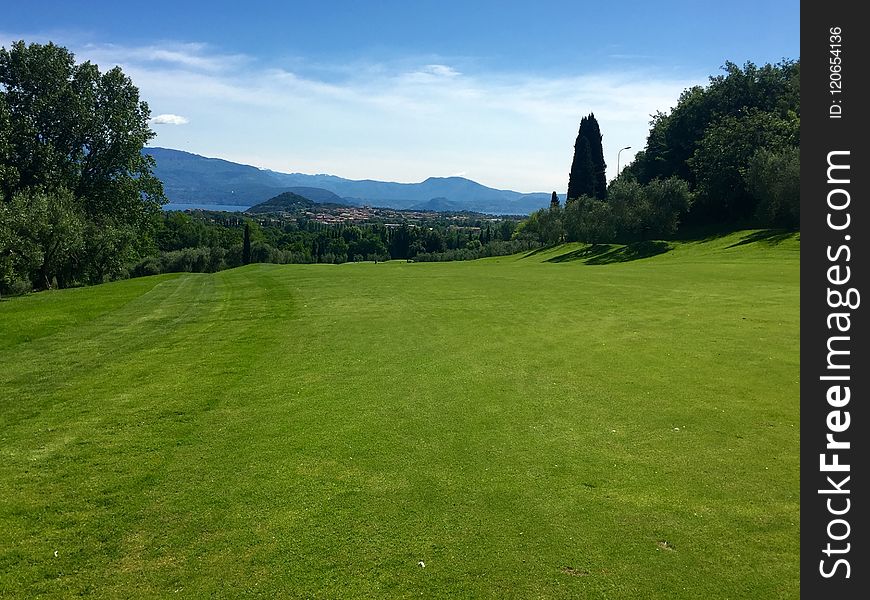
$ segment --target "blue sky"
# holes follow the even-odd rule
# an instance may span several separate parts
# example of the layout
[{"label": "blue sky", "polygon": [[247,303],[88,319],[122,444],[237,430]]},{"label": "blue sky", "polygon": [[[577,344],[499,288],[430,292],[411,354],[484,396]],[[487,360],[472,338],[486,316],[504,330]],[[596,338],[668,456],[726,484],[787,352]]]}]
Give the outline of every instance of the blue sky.
[{"label": "blue sky", "polygon": [[564,191],[580,117],[594,111],[602,130],[609,178],[615,175],[618,149],[633,146],[619,157],[623,167],[644,144],[651,113],[674,107],[681,91],[718,73],[725,61],[762,63],[799,58],[799,2],[778,0],[736,1],[720,4],[697,2],[410,2],[161,2],[32,2],[3,9],[0,46],[18,39],[35,42],[54,41],[106,69],[119,64],[132,79],[151,108],[157,137],[151,143],[286,172],[329,173],[345,177],[410,182],[433,176],[461,175],[493,187],[530,191]]}]

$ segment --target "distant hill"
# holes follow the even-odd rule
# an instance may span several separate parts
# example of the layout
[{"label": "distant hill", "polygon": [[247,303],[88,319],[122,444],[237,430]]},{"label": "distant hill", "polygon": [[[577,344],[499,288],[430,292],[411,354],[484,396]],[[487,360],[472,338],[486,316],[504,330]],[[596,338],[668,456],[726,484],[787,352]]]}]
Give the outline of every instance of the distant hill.
[{"label": "distant hill", "polygon": [[316,203],[325,204],[346,204],[346,202],[338,195],[326,189],[320,188],[299,186],[301,187],[294,187],[286,188],[286,191],[303,197]]},{"label": "distant hill", "polygon": [[292,192],[284,192],[264,202],[254,205],[245,212],[258,214],[288,212],[293,212],[310,207],[317,203],[312,200]]},{"label": "distant hill", "polygon": [[490,188],[463,177],[429,178],[422,182],[410,184],[369,180],[351,180],[331,175],[286,174],[165,148],[145,148],[143,152],[154,157],[156,162],[155,175],[163,181],[166,194],[171,202],[182,204],[232,204],[253,206],[288,191],[313,201],[385,207],[403,209],[424,205],[437,199],[446,209],[428,208],[432,210],[471,211],[494,214],[526,214],[549,205],[550,193],[524,193]]},{"label": "distant hill", "polygon": [[465,209],[459,203],[444,197],[431,198],[426,202],[414,205],[415,206],[409,207],[413,210],[422,211],[451,212],[459,212]]},{"label": "distant hill", "polygon": [[192,204],[254,205],[276,195],[282,191],[282,186],[260,169],[219,159],[209,158],[174,150],[159,148],[144,148],[143,153],[153,156],[156,162],[155,175],[164,183],[164,190],[171,203]]}]

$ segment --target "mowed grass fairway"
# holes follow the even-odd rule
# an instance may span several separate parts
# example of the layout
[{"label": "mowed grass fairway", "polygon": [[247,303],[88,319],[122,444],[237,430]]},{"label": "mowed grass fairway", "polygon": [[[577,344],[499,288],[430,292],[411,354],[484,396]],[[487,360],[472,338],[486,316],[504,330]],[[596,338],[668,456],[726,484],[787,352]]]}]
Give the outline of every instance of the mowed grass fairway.
[{"label": "mowed grass fairway", "polygon": [[252,266],[210,275],[161,276],[5,300],[0,311],[0,596],[94,597],[643,598],[797,598],[799,593],[799,245],[797,237],[744,232],[685,244],[649,259],[586,265],[582,245],[564,246],[533,254],[461,263]]}]

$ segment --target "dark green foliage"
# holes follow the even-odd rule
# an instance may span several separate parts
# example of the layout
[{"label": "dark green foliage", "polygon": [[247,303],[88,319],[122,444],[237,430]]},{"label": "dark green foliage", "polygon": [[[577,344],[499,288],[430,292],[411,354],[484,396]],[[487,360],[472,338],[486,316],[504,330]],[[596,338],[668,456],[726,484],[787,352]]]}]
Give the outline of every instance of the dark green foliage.
[{"label": "dark green foliage", "polygon": [[242,251],[242,264],[246,265],[252,263],[252,252],[250,232],[250,224],[245,222],[244,231]]},{"label": "dark green foliage", "polygon": [[646,228],[642,235],[642,238],[654,237],[665,238],[672,236],[676,233],[681,220],[691,208],[693,199],[687,183],[678,177],[670,177],[666,179],[657,179],[644,186],[643,191],[648,211],[645,218]]},{"label": "dark green foliage", "polygon": [[788,147],[778,151],[766,149],[761,149],[749,160],[749,164],[744,173],[746,184],[751,193],[758,199],[756,218],[760,221],[776,226],[790,228],[798,228],[800,221],[800,152],[798,147]]},{"label": "dark green foliage", "polygon": [[573,200],[585,195],[590,197],[594,196],[595,187],[594,186],[594,168],[589,140],[579,134],[575,146],[575,151],[570,174],[567,195],[567,201]]},{"label": "dark green foliage", "polygon": [[0,273],[0,286],[11,291],[11,284],[16,281],[27,281],[36,286],[46,288],[66,283],[75,276],[85,247],[84,235],[86,227],[70,193],[62,189],[53,194],[31,189],[15,193],[9,201],[0,204],[0,249],[5,262]]},{"label": "dark green foliage", "polygon": [[582,119],[581,122],[581,129],[584,135],[589,141],[594,173],[594,194],[597,199],[604,199],[606,196],[607,189],[606,178],[606,165],[603,154],[602,135],[599,125],[593,114],[590,114],[586,119],[585,127]]},{"label": "dark green foliage", "polygon": [[[648,228],[649,208],[643,185],[627,172],[623,172],[620,176],[611,183],[608,193],[608,200],[612,213],[612,218],[619,223],[619,230],[621,235],[625,240],[640,239]],[[568,238],[576,241],[580,238]]]},{"label": "dark green foliage", "polygon": [[654,180],[644,186],[632,177],[624,175],[611,184],[608,195],[608,202],[611,206],[618,240],[623,241],[631,241],[671,237],[676,233],[681,220],[685,216],[691,205],[692,197],[686,182],[678,177]]},{"label": "dark green foliage", "polygon": [[726,116],[709,126],[700,140],[693,156],[688,162],[695,179],[698,196],[697,217],[722,222],[742,222],[753,216],[758,200],[747,187],[743,174],[753,156],[761,149],[779,151],[788,148],[797,148],[799,141],[799,119],[793,113],[784,118],[772,113],[753,110],[737,116]]},{"label": "dark green foliage", "polygon": [[632,178],[638,181],[649,181],[654,178],[648,176],[646,169],[646,152],[642,150],[636,153],[632,162],[622,169],[621,173],[618,174],[617,178],[626,177]]},{"label": "dark green foliage", "polygon": [[377,235],[372,235],[364,235],[348,244],[348,254],[354,261],[365,260],[383,260],[388,257],[388,251],[382,239]]},{"label": "dark green foliage", "polygon": [[566,236],[568,241],[581,241],[589,243],[601,243],[614,241],[617,231],[611,206],[608,202],[586,195],[584,195],[567,203],[564,212],[564,216]]},{"label": "dark green foliage", "polygon": [[742,68],[729,61],[723,68],[726,74],[711,77],[708,87],[698,86],[685,90],[670,113],[658,113],[653,116],[645,150],[637,154],[633,163],[626,171],[643,183],[675,176],[685,180],[698,196],[686,220],[696,224],[742,224],[771,225],[769,211],[757,209],[761,198],[748,186],[744,175],[753,156],[762,149],[778,152],[790,147],[796,148],[799,142],[800,106],[800,61],[785,60],[777,64],[759,67],[748,61]]},{"label": "dark green foliage", "polygon": [[562,209],[557,208],[541,209],[531,214],[528,219],[521,223],[514,235],[515,239],[531,241],[536,241],[547,245],[556,244],[562,241],[564,237],[564,229],[562,221]]},{"label": "dark green foliage", "polygon": [[307,198],[291,192],[285,192],[263,202],[249,208],[246,212],[256,214],[262,214],[288,212],[293,212],[313,206],[316,203]]},{"label": "dark green foliage", "polygon": [[412,238],[410,230],[406,224],[402,224],[401,227],[397,228],[393,231],[389,241],[390,255],[396,258],[405,259],[409,258],[409,254],[411,245]]},{"label": "dark green foliage", "polygon": [[498,225],[497,232],[500,240],[505,241],[511,240],[516,229],[518,225],[516,221],[512,220],[504,220]]},{"label": "dark green foliage", "polygon": [[140,277],[160,274],[162,270],[159,259],[153,256],[150,256],[143,259],[134,265],[133,266],[130,271],[130,275],[134,277]]},{"label": "dark green foliage", "polygon": [[656,238],[673,236],[691,204],[691,195],[685,181],[675,177],[664,180],[655,180],[646,185],[641,184],[633,177],[625,174],[612,183],[606,201],[586,195],[568,201],[564,208],[556,207],[537,211],[519,226],[514,238],[549,245],[565,241],[577,241],[591,243],[631,242]]},{"label": "dark green foliage", "polygon": [[143,259],[129,261],[127,271],[132,277],[171,272],[214,272],[251,263],[322,263],[337,264],[353,261],[384,261],[392,259],[407,259],[431,261],[462,260],[508,254],[541,245],[535,240],[514,243],[511,239],[518,222],[515,218],[483,222],[476,219],[461,220],[454,217],[429,220],[416,224],[405,223],[388,226],[379,222],[359,224],[327,224],[312,220],[272,215],[262,215],[251,218],[234,213],[197,211],[189,213],[165,212],[157,222],[157,253]]},{"label": "dark green foliage", "polygon": [[499,256],[506,256],[539,248],[540,244],[534,240],[524,239],[517,239],[508,241],[500,240],[476,247],[471,247],[451,249],[436,253],[422,253],[415,256],[414,261],[419,262],[437,262],[471,260]]},{"label": "dark green foliage", "polygon": [[560,206],[559,199],[557,194],[554,190],[552,193],[550,207],[552,209],[559,208]]},{"label": "dark green foliage", "polygon": [[582,118],[575,145],[575,150],[569,177],[567,199],[572,200],[584,195],[604,199],[606,195],[606,177],[605,172],[606,166],[603,155],[602,136],[599,125],[593,114]]},{"label": "dark green foliage", "polygon": [[26,278],[37,288],[99,282],[122,273],[124,264],[151,246],[150,230],[164,200],[161,183],[152,175],[153,160],[140,152],[145,143],[154,136],[148,125],[150,113],[147,105],[139,100],[138,90],[117,66],[103,74],[91,63],[76,64],[71,52],[53,44],[25,44],[22,40],[0,50],[0,201],[6,214],[0,226],[4,257],[0,261],[0,286],[7,286],[12,279]]},{"label": "dark green foliage", "polygon": [[708,128],[722,118],[728,116],[737,117],[752,110],[771,113],[784,118],[791,112],[799,115],[800,108],[799,96],[800,62],[785,60],[775,65],[766,64],[760,68],[748,61],[742,68],[728,61],[723,68],[726,74],[712,77],[707,87],[695,86],[684,91],[675,107],[667,114],[661,112],[654,114],[644,154],[635,156],[635,162],[642,161],[644,176],[640,181],[645,182],[658,177],[678,176],[695,185],[694,175],[688,164]]}]

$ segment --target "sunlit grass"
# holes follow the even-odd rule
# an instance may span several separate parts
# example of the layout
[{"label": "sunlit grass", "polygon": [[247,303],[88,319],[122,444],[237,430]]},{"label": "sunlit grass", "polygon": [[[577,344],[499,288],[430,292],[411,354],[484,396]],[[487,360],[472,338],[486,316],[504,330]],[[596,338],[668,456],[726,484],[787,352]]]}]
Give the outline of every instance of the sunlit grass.
[{"label": "sunlit grass", "polygon": [[779,598],[798,597],[799,245],[795,237],[771,239],[745,232],[702,242],[671,244],[669,251],[641,260],[589,265],[576,244],[520,256],[461,263],[252,266],[211,275],[161,276],[84,289],[45,293],[0,302],[0,596],[200,597]]}]

